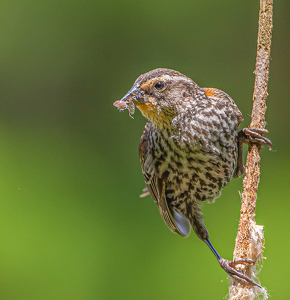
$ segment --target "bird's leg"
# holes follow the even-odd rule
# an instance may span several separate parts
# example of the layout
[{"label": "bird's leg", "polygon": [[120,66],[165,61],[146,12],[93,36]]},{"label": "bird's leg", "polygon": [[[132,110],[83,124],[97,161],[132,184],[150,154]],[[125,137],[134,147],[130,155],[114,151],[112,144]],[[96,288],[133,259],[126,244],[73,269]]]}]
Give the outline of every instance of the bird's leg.
[{"label": "bird's leg", "polygon": [[230,276],[243,282],[257,286],[261,288],[261,286],[252,279],[247,276],[241,272],[237,271],[234,267],[239,264],[248,265],[253,265],[256,263],[251,259],[241,259],[230,261],[225,259],[221,257],[214,247],[208,237],[204,241],[213,253],[217,259],[220,265]]},{"label": "bird's leg", "polygon": [[241,131],[238,133],[237,150],[238,151],[237,158],[237,164],[236,169],[234,175],[235,178],[237,178],[241,176],[245,171],[245,169],[243,163],[243,142],[239,136],[239,135]]},{"label": "bird's leg", "polygon": [[208,232],[202,220],[201,211],[197,208],[195,208],[194,214],[190,221],[193,228],[196,234],[199,238],[205,242],[217,259],[220,265],[225,271],[228,275],[245,283],[257,286],[261,288],[261,286],[252,279],[247,276],[241,272],[237,271],[234,267],[239,264],[248,265],[253,265],[256,263],[251,259],[241,259],[230,261],[225,259],[221,257],[210,241]]},{"label": "bird's leg", "polygon": [[272,144],[270,140],[262,136],[262,134],[264,134],[268,133],[268,130],[264,129],[254,128],[245,128],[238,132],[237,148],[238,148],[237,166],[234,175],[235,178],[239,177],[244,173],[243,158],[243,145],[244,143],[248,145],[251,143],[257,144],[261,146],[262,147],[266,145],[268,145],[270,150],[272,150]]}]

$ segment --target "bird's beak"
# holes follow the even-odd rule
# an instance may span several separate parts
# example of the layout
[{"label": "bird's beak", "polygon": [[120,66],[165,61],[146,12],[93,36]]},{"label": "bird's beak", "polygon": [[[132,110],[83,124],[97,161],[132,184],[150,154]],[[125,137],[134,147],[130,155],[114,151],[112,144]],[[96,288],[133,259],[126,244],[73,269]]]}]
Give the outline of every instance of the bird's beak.
[{"label": "bird's beak", "polygon": [[128,104],[132,101],[135,104],[143,104],[145,101],[144,90],[140,89],[140,84],[139,82],[133,85],[133,86],[124,97],[120,100],[115,101],[113,105],[121,110],[127,109],[128,108]]},{"label": "bird's beak", "polygon": [[140,89],[140,83],[137,83],[133,85],[133,86],[129,91],[120,101],[124,101],[127,102],[136,100],[140,99],[144,97],[144,91]]}]

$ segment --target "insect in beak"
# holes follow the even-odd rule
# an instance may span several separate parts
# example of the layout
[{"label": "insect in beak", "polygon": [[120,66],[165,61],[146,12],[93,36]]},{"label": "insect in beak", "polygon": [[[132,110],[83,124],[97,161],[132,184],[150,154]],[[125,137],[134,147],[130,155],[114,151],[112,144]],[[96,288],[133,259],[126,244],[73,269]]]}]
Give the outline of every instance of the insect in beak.
[{"label": "insect in beak", "polygon": [[135,112],[135,104],[144,103],[144,92],[143,90],[138,87],[140,87],[140,83],[139,82],[133,85],[133,86],[124,97],[120,100],[115,101],[113,105],[119,109],[121,111],[128,109],[130,118],[134,118],[132,116]]}]

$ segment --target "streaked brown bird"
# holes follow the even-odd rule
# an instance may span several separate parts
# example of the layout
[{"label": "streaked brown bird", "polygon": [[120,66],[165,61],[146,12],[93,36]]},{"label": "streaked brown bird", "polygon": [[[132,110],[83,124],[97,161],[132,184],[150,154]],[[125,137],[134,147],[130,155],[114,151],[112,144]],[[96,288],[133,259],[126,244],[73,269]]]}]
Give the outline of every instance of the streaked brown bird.
[{"label": "streaked brown bird", "polygon": [[131,116],[134,112],[136,106],[148,120],[139,144],[139,155],[146,186],[141,197],[151,194],[163,220],[171,231],[185,237],[189,235],[191,226],[198,237],[206,243],[217,259],[221,267],[230,275],[244,282],[259,286],[255,281],[235,269],[236,264],[255,264],[251,259],[243,259],[232,261],[222,258],[211,243],[208,232],[203,222],[200,206],[203,201],[211,202],[221,194],[221,190],[228,184],[233,177],[238,177],[244,172],[242,152],[244,143],[252,142],[271,146],[271,142],[262,136],[268,130],[252,128],[248,128],[238,131],[238,126],[243,120],[242,114],[231,97],[224,92],[215,88],[202,88],[189,78],[179,72],[170,69],[160,68],[138,76],[133,86],[125,96],[113,104],[120,110],[128,109]]}]

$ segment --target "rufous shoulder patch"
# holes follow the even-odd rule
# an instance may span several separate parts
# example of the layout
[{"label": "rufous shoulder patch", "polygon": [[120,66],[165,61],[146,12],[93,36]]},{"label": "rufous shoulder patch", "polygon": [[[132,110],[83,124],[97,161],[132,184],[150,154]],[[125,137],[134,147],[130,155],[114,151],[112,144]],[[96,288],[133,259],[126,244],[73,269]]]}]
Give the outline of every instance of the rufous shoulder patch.
[{"label": "rufous shoulder patch", "polygon": [[217,97],[220,93],[219,94],[220,90],[216,88],[204,88],[204,90],[207,96],[212,97]]}]

